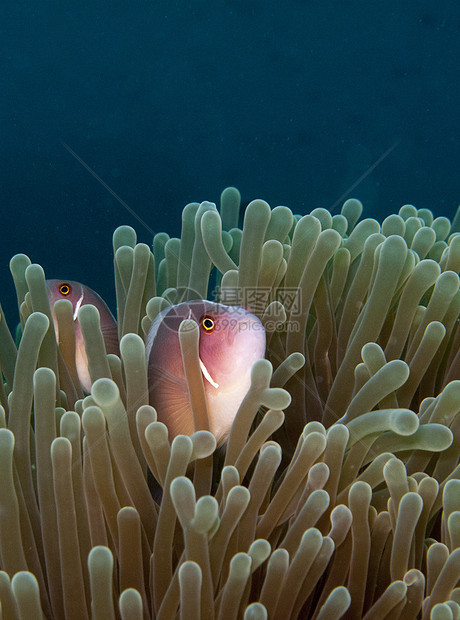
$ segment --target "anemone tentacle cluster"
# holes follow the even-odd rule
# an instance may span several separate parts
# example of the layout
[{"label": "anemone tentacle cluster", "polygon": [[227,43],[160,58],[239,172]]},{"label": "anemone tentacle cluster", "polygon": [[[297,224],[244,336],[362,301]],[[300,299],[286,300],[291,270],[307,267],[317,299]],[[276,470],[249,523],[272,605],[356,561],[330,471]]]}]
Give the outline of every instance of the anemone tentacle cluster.
[{"label": "anemone tentacle cluster", "polygon": [[[217,619],[416,619],[460,618],[460,350],[459,309],[460,236],[448,220],[407,204],[383,221],[361,219],[362,207],[358,200],[347,200],[337,216],[318,208],[302,218],[283,206],[273,208],[257,199],[245,209],[243,228],[238,228],[239,193],[232,187],[223,192],[219,210],[210,202],[188,204],[183,211],[181,239],[156,234],[151,251],[128,226],[116,229],[113,239],[120,355],[107,354],[96,307],[84,304],[77,315],[84,336],[92,394],[83,394],[75,367],[75,339],[72,303],[61,299],[53,307],[60,330],[57,344],[42,268],[20,254],[11,260],[23,331],[18,348],[0,314],[0,481],[0,598],[2,619]],[[201,372],[190,372],[188,388],[196,432],[171,439],[149,401],[149,381],[144,342],[153,319],[168,305],[211,296],[224,304],[245,306],[261,319],[267,333],[267,357],[253,364],[250,388],[237,413],[225,446],[221,449],[203,422],[203,385]],[[184,366],[193,369],[198,359],[198,331],[179,329]]]}]

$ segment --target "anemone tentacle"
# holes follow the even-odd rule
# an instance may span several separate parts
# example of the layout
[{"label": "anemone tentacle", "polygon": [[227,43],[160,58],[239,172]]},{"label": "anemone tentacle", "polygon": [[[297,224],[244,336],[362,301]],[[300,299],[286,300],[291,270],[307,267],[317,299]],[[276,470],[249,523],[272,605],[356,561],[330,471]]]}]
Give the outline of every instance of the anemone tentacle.
[{"label": "anemone tentacle", "polygon": [[[23,335],[18,350],[0,314],[0,480],[0,596],[2,617],[62,619],[168,618],[312,618],[316,620],[394,618],[460,618],[460,290],[460,232],[451,231],[450,221],[408,204],[382,222],[363,218],[360,201],[347,200],[338,216],[319,208],[302,217],[258,199],[247,206],[242,229],[237,227],[241,196],[234,187],[224,190],[219,210],[210,202],[185,206],[180,240],[158,233],[151,252],[128,226],[116,229],[113,239],[119,354],[106,350],[96,307],[83,304],[80,313],[92,393],[83,395],[74,360],[75,334],[70,303],[62,300],[50,309],[43,270],[21,254],[11,260]],[[148,370],[144,347],[151,324],[168,306],[206,297],[209,291],[215,302],[246,307],[261,320],[267,335],[266,359],[253,364],[250,387],[239,408],[223,449],[203,421],[199,386],[186,384],[194,399],[197,432],[172,437],[148,398]],[[177,330],[183,354],[191,348],[184,329]],[[199,366],[186,379],[202,377]],[[58,321],[59,343],[55,336],[53,316]],[[197,355],[183,364],[198,364]]]}]

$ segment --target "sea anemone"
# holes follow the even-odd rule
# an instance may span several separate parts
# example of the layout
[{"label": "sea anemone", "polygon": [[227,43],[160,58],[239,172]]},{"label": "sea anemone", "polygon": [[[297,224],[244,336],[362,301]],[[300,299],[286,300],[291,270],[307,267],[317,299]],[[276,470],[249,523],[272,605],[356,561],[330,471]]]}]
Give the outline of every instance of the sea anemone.
[{"label": "sea anemone", "polygon": [[[239,193],[230,187],[222,193],[220,211],[210,202],[188,204],[183,211],[181,239],[156,234],[151,252],[128,226],[116,229],[113,240],[120,355],[107,354],[95,306],[82,305],[78,317],[85,341],[92,391],[84,398],[75,368],[75,338],[71,303],[62,299],[53,306],[60,333],[57,344],[43,270],[21,254],[11,260],[23,331],[18,349],[1,313],[0,317],[0,414],[0,597],[2,618],[108,619],[259,619],[314,618],[318,620],[404,618],[460,618],[460,366],[459,293],[460,239],[448,220],[407,204],[383,221],[360,219],[362,208],[358,200],[346,200],[339,215],[320,208],[301,218],[282,205],[273,209],[259,199],[247,206],[242,229],[238,228]],[[150,402],[144,341],[152,321],[167,305],[207,297],[248,308],[261,319],[267,334],[267,357],[253,364],[250,388],[238,411],[224,448],[216,448],[216,438],[203,427],[199,402],[203,389],[200,371],[189,385],[196,432],[170,439]],[[196,366],[198,343],[196,329],[179,329],[184,366]]]}]

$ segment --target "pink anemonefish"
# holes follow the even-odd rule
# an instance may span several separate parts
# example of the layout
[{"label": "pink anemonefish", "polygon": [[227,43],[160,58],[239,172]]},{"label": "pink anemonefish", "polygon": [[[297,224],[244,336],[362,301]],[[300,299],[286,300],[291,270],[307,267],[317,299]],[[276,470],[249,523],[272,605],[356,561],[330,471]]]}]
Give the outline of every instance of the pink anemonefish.
[{"label": "pink anemonefish", "polygon": [[195,430],[183,365],[178,334],[179,326],[184,319],[192,319],[200,326],[199,359],[207,403],[210,428],[219,443],[225,441],[237,411],[249,388],[251,368],[254,362],[264,357],[266,340],[265,331],[259,319],[247,310],[238,306],[228,306],[203,300],[182,303],[166,308],[154,320],[146,338],[150,399],[150,404],[156,408],[159,420],[168,426],[171,439],[180,434],[191,435]]},{"label": "pink anemonefish", "polygon": [[78,311],[82,305],[91,304],[95,306],[99,312],[101,328],[107,353],[119,354],[117,324],[107,305],[97,293],[87,286],[75,281],[51,279],[46,281],[47,291],[53,317],[56,336],[59,341],[57,321],[54,312],[54,303],[61,299],[66,299],[72,302],[75,333],[76,359],[76,368],[81,385],[85,391],[89,393],[91,388],[91,381],[88,368],[88,362],[82,332],[78,320]]}]

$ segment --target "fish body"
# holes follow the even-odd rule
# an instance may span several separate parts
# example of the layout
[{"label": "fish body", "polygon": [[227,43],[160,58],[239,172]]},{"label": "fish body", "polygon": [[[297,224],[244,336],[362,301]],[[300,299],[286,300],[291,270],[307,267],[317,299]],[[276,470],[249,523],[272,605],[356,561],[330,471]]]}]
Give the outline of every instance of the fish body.
[{"label": "fish body", "polygon": [[168,426],[171,439],[179,434],[190,435],[195,431],[186,378],[183,366],[178,333],[181,322],[186,319],[193,319],[199,325],[199,356],[207,405],[210,428],[219,443],[225,441],[238,408],[249,388],[251,367],[255,361],[264,357],[266,340],[265,331],[259,319],[247,310],[238,306],[228,306],[204,300],[197,300],[180,304],[164,309],[154,320],[146,338],[150,399],[150,404],[156,408],[159,420]]},{"label": "fish body", "polygon": [[75,334],[75,358],[78,377],[84,390],[89,393],[91,389],[91,381],[88,368],[88,361],[82,332],[78,320],[78,311],[82,305],[91,304],[95,306],[99,312],[101,330],[104,340],[107,353],[119,354],[117,324],[107,305],[99,295],[89,287],[76,281],[51,279],[46,281],[47,292],[51,308],[56,336],[59,342],[58,325],[54,311],[54,303],[61,299],[67,299],[72,303]]}]

